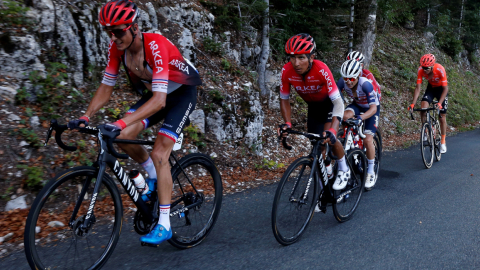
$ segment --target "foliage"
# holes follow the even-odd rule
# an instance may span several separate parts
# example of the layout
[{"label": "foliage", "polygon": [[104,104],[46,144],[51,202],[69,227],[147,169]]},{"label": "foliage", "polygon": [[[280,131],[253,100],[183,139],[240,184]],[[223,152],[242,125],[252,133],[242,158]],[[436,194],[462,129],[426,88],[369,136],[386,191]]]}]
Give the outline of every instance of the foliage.
[{"label": "foliage", "polygon": [[205,147],[206,145],[203,141],[204,136],[203,135],[197,127],[191,124],[189,126],[185,127],[183,131],[187,139],[188,137],[190,141],[190,143],[192,143],[199,147]]},{"label": "foliage", "polygon": [[26,170],[26,183],[28,187],[33,189],[39,187],[43,180],[43,172],[41,167],[33,166],[21,165],[17,165],[17,168]]},{"label": "foliage", "polygon": [[286,167],[284,163],[277,163],[276,161],[272,160],[268,160],[265,158],[264,157],[261,164],[256,164],[255,167],[257,169],[271,169],[269,170],[280,168]]},{"label": "foliage", "polygon": [[223,53],[222,44],[219,42],[215,42],[212,38],[208,37],[205,37],[203,40],[203,46],[205,51],[216,55],[222,55]]},{"label": "foliage", "polygon": [[221,92],[217,89],[212,89],[214,90],[209,91],[209,95],[212,99],[213,102],[218,104],[221,105],[220,103],[224,100],[224,97]]},{"label": "foliage", "polygon": [[266,4],[264,1],[252,0],[240,0],[236,1],[232,0],[223,0],[221,4],[203,0],[199,2],[205,7],[210,10],[215,17],[215,25],[220,31],[233,30],[237,31],[246,30],[250,24],[258,29],[261,24],[261,21],[263,13],[266,8]]},{"label": "foliage", "polygon": [[28,19],[25,15],[25,13],[30,9],[26,7],[21,3],[16,1],[7,0],[3,0],[5,1],[0,2],[0,23],[4,23],[8,25],[30,24],[28,23],[30,23]]}]

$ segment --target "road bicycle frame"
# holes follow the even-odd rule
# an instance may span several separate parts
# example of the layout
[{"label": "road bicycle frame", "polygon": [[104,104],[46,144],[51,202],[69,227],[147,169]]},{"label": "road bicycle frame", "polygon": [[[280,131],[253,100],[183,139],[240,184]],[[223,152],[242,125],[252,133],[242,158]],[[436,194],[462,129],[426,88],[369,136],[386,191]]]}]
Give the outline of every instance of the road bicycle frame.
[{"label": "road bicycle frame", "polygon": [[[84,232],[88,231],[95,222],[94,208],[99,191],[103,180],[103,176],[107,167],[111,169],[118,180],[128,195],[142,214],[143,220],[153,223],[158,217],[156,211],[151,211],[151,209],[139,194],[133,182],[125,170],[119,162],[117,158],[126,159],[130,156],[126,154],[120,154],[113,148],[113,143],[139,144],[144,145],[154,145],[153,141],[129,140],[114,139],[119,133],[107,131],[102,125],[98,128],[92,127],[80,128],[81,132],[97,136],[99,143],[99,152],[97,160],[94,164],[98,171],[94,189],[92,194],[91,201],[84,219],[79,227]],[[57,120],[52,120],[50,128],[47,133],[45,145],[47,144],[53,130],[56,130],[55,139],[58,145],[62,148],[69,151],[75,151],[77,148],[73,146],[66,146],[61,139],[62,132],[68,129],[66,125],[58,125]],[[69,222],[70,227],[73,227],[76,221],[75,219],[88,187],[93,179],[89,178],[84,183],[73,212]],[[182,213],[201,204],[203,200],[199,200],[169,214],[171,217]],[[202,191],[197,190],[173,154],[172,152],[171,155],[190,183],[197,194]],[[172,203],[172,208],[185,198],[182,197]],[[172,162],[169,158],[169,163],[173,166]]]}]

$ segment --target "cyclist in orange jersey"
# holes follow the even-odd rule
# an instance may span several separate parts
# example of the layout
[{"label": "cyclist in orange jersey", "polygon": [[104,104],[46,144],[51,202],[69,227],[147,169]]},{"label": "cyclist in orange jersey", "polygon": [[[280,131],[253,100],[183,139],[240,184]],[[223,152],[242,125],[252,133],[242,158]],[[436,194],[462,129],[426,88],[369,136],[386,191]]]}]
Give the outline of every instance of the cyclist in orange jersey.
[{"label": "cyclist in orange jersey", "polygon": [[[408,110],[413,110],[415,104],[419,96],[422,82],[424,78],[428,80],[428,85],[421,102],[421,108],[428,108],[429,104],[436,98],[438,102],[437,106],[440,110],[441,118],[440,117],[441,137],[441,145],[440,150],[442,154],[447,152],[445,137],[447,125],[446,120],[446,115],[448,104],[448,85],[446,72],[443,66],[435,62],[435,56],[432,54],[425,54],[420,61],[420,66],[418,70],[417,85],[415,89],[413,102],[408,108]],[[425,112],[421,112],[422,123],[426,121],[426,116]]]}]

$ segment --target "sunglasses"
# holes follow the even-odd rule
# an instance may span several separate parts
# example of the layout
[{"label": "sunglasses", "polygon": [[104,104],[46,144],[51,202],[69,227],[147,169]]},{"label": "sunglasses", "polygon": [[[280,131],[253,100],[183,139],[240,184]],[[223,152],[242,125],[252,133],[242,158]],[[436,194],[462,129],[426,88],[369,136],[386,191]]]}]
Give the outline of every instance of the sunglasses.
[{"label": "sunglasses", "polygon": [[357,79],[355,78],[345,78],[344,76],[343,80],[346,82],[351,81],[349,82],[353,82]]},{"label": "sunglasses", "polygon": [[114,29],[110,30],[104,29],[107,33],[110,38],[113,36],[115,36],[117,38],[121,38],[126,35],[127,32],[126,31],[131,28],[132,24],[129,25],[129,26],[123,29]]},{"label": "sunglasses", "polygon": [[432,67],[422,67],[423,70],[426,71],[430,70]]}]

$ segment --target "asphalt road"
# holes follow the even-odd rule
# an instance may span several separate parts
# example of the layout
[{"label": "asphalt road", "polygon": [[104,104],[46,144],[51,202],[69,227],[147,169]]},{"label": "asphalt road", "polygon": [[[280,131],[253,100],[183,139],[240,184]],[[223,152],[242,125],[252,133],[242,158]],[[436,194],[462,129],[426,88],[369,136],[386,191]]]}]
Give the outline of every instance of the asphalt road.
[{"label": "asphalt road", "polygon": [[[302,238],[295,244],[285,247],[277,243],[271,229],[271,210],[276,184],[258,188],[241,193],[225,196],[218,222],[212,232],[200,246],[187,250],[179,250],[166,243],[157,248],[141,247],[138,238],[130,224],[125,224],[118,245],[103,269],[396,269],[480,269],[480,154],[480,129],[447,138],[448,153],[443,155],[440,162],[435,162],[431,169],[425,169],[421,160],[419,146],[415,145],[407,149],[393,152],[384,152],[379,179],[374,190],[365,193],[355,215],[350,221],[341,224],[336,221],[330,207],[327,214],[316,213]],[[0,260],[0,269],[29,269],[23,253],[17,253]]]}]

